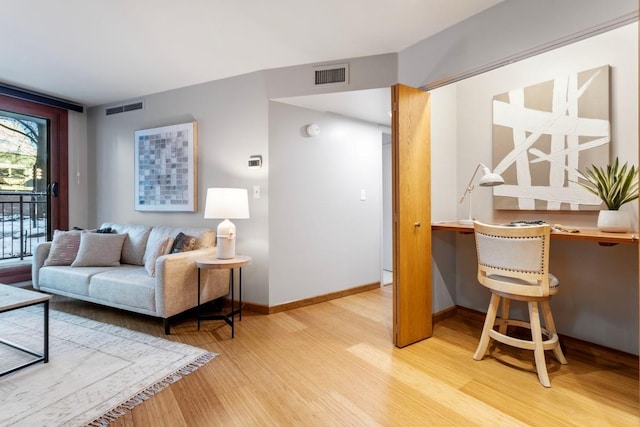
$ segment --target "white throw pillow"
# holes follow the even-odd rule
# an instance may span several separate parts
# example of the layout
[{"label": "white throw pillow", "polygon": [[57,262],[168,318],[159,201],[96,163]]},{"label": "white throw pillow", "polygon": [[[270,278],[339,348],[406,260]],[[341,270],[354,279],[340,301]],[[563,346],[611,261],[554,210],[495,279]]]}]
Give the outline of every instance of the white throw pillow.
[{"label": "white throw pillow", "polygon": [[114,234],[92,233],[83,232],[80,237],[80,243],[78,253],[75,259],[71,265],[72,267],[89,266],[119,266],[124,241],[127,236],[126,234]]},{"label": "white throw pillow", "polygon": [[153,250],[148,255],[145,262],[145,268],[150,276],[154,277],[156,272],[156,261],[158,257],[168,254],[172,246],[173,238],[168,236],[159,242]]}]

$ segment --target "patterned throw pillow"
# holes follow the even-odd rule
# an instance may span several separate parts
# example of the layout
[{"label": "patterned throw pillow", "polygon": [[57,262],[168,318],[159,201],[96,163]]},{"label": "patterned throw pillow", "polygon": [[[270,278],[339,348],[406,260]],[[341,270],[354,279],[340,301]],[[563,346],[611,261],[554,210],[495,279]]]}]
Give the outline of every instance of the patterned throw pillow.
[{"label": "patterned throw pillow", "polygon": [[173,239],[169,236],[164,239],[165,240],[160,241],[156,248],[148,256],[145,262],[145,268],[151,277],[154,277],[156,273],[156,261],[158,257],[168,254],[171,248]]},{"label": "patterned throw pillow", "polygon": [[80,243],[78,253],[75,259],[71,265],[72,267],[91,266],[119,266],[123,244],[127,234],[113,234],[91,233],[83,232],[80,237]]},{"label": "patterned throw pillow", "polygon": [[183,232],[179,232],[175,238],[170,254],[190,251],[195,248],[196,241],[196,237],[186,236]]},{"label": "patterned throw pillow", "polygon": [[67,231],[55,230],[50,250],[48,256],[43,265],[46,266],[70,266],[75,259],[79,249],[81,232],[80,230]]}]

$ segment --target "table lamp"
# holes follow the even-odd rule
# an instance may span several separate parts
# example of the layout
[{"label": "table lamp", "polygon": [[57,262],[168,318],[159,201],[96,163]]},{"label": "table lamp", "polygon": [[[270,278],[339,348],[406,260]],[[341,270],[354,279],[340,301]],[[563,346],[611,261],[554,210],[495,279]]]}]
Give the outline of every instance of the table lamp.
[{"label": "table lamp", "polygon": [[207,192],[204,218],[225,219],[217,226],[217,259],[231,259],[235,257],[236,226],[228,219],[245,219],[249,218],[248,198],[247,190],[238,188],[209,188]]},{"label": "table lamp", "polygon": [[473,223],[473,219],[471,215],[472,205],[472,192],[474,188],[473,182],[475,177],[480,169],[482,167],[482,175],[478,183],[483,187],[490,187],[504,184],[504,180],[501,175],[498,174],[491,171],[488,167],[481,163],[479,163],[476,168],[459,202],[461,205],[468,193],[469,197],[469,202],[468,219],[464,219],[458,220],[458,223],[469,225]]}]

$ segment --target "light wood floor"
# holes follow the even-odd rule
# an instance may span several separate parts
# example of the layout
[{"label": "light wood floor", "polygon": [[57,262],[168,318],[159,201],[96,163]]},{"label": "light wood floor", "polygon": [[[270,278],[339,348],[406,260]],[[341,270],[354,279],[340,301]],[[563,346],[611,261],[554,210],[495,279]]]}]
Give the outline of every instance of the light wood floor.
[{"label": "light wood floor", "polygon": [[[569,365],[560,366],[549,353],[547,358],[552,388],[547,390],[538,383],[531,353],[492,346],[491,355],[476,363],[472,358],[481,328],[480,319],[465,312],[437,323],[432,338],[403,349],[392,346],[392,289],[389,287],[268,316],[244,313],[242,322],[236,324],[236,339],[229,339],[230,328],[218,321],[205,321],[199,333],[191,314],[178,319],[168,338],[217,352],[219,356],[194,373],[190,374],[117,420],[114,426],[424,426],[453,425],[640,426],[637,358],[630,358],[632,367],[624,367],[624,355],[588,348],[586,352],[566,350]],[[160,320],[55,296],[52,308],[164,337]],[[521,356],[526,362],[517,362],[515,356]],[[516,362],[518,367],[506,365]]]}]

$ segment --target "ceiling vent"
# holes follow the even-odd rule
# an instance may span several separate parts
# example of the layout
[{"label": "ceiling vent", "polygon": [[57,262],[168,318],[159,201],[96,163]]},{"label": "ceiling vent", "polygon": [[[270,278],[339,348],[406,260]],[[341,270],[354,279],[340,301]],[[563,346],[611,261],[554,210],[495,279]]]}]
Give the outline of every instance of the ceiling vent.
[{"label": "ceiling vent", "polygon": [[111,107],[106,109],[106,115],[108,116],[125,112],[134,111],[143,109],[143,102],[141,101],[139,102],[132,103],[130,104]]},{"label": "ceiling vent", "polygon": [[334,64],[323,66],[315,67],[315,86],[328,86],[347,85],[349,77],[349,64]]}]

